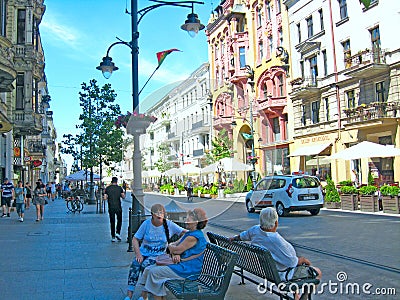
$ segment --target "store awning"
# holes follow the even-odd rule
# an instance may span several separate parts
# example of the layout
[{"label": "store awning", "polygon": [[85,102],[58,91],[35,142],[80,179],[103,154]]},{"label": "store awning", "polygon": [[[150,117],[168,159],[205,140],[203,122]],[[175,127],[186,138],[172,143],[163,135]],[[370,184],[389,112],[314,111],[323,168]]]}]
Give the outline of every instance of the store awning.
[{"label": "store awning", "polygon": [[294,151],[292,152],[294,153],[289,154],[288,157],[301,156],[313,156],[318,155],[331,145],[331,143],[327,143],[323,144],[320,144],[304,147],[299,148]]}]

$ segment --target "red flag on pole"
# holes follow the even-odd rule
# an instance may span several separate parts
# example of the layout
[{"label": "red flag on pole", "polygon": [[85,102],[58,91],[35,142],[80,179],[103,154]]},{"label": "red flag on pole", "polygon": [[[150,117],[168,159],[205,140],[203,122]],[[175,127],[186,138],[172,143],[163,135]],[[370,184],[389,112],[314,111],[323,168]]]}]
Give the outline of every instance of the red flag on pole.
[{"label": "red flag on pole", "polygon": [[177,51],[181,51],[178,49],[173,48],[175,49],[171,49],[163,51],[156,53],[158,61],[158,66],[160,66],[162,64],[166,57],[168,55],[172,52]]}]

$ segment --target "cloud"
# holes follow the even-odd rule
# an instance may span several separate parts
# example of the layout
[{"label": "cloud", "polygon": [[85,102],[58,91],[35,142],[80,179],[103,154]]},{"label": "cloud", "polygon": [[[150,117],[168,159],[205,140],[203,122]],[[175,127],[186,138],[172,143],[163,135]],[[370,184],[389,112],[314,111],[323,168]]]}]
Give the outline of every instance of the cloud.
[{"label": "cloud", "polygon": [[52,43],[57,46],[62,47],[66,44],[66,46],[70,48],[79,49],[79,40],[81,39],[81,35],[79,31],[70,26],[61,24],[51,18],[47,18],[42,21],[40,26],[42,33],[46,35],[46,42]]}]

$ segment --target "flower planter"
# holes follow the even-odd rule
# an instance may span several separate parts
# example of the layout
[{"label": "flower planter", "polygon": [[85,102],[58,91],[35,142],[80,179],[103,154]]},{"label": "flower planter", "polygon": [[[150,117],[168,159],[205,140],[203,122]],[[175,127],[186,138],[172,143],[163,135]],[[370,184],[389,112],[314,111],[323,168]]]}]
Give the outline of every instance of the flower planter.
[{"label": "flower planter", "polygon": [[211,193],[210,198],[215,199],[219,196],[218,195],[212,194]]},{"label": "flower planter", "polygon": [[151,122],[152,121],[144,120],[139,120],[132,117],[131,117],[128,122],[126,128],[127,133],[131,135],[140,134],[144,134],[146,133],[146,129],[150,126]]},{"label": "flower planter", "polygon": [[378,197],[374,195],[360,195],[360,207],[361,211],[368,212],[377,212],[378,210]]},{"label": "flower planter", "polygon": [[358,195],[356,194],[342,194],[341,196],[340,194],[341,204],[341,209],[346,210],[352,210],[350,211],[358,210]]},{"label": "flower planter", "polygon": [[389,196],[382,196],[382,204],[384,213],[391,213],[398,214],[400,213],[399,204],[399,196],[393,196],[395,197]]},{"label": "flower planter", "polygon": [[341,207],[341,202],[325,202],[324,205],[325,208],[330,209],[340,209]]}]

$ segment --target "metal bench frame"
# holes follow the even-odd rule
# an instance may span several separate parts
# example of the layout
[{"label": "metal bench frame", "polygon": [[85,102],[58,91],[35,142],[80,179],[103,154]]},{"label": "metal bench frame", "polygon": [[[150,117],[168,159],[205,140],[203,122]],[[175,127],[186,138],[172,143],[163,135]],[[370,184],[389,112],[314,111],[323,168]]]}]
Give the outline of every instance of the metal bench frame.
[{"label": "metal bench frame", "polygon": [[192,280],[189,278],[182,280],[168,280],[165,285],[174,295],[177,299],[224,299],[227,290],[229,285],[232,274],[237,258],[237,254],[227,249],[208,243],[204,255],[202,270],[197,280]]},{"label": "metal bench frame", "polygon": [[[293,291],[293,283],[298,289],[307,288],[315,289],[315,286],[320,283],[319,279],[307,279],[282,281],[277,270],[276,263],[272,257],[271,253],[267,249],[247,243],[239,241],[231,241],[226,237],[210,232],[206,232],[210,242],[237,253],[238,257],[236,264],[236,269],[232,272],[241,277],[241,284],[245,284],[244,278],[260,287],[280,296],[280,299],[294,299],[289,294]],[[258,281],[245,274],[244,271],[245,271],[263,279]],[[312,294],[310,291],[308,298],[310,300]]]}]

